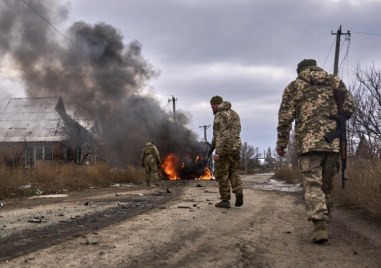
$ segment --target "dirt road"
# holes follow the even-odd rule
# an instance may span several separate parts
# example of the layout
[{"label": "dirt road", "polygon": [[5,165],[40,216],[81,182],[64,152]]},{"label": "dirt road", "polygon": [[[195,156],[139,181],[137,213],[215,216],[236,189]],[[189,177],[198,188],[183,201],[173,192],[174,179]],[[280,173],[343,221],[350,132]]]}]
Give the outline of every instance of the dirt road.
[{"label": "dirt road", "polygon": [[270,179],[269,174],[244,177],[244,203],[243,207],[227,209],[220,209],[213,207],[219,197],[216,181],[201,181],[173,182],[169,188],[171,193],[157,187],[123,186],[74,193],[70,193],[66,196],[31,199],[22,199],[2,200],[3,206],[0,210],[0,267],[364,267],[375,268],[381,265],[381,226],[365,221],[353,214],[336,207],[330,225],[330,241],[324,245],[317,245],[310,242],[312,224],[306,221],[305,210],[297,187],[278,184]]}]

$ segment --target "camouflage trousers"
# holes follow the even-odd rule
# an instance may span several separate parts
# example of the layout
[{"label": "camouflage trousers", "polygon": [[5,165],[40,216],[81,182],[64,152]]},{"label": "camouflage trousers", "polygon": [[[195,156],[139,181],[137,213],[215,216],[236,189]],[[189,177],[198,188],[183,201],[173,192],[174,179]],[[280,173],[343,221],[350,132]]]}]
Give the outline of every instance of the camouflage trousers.
[{"label": "camouflage trousers", "polygon": [[339,169],[339,153],[323,152],[314,152],[301,155],[298,160],[300,169],[303,177],[303,183],[304,195],[308,220],[329,220],[328,215],[333,206],[333,199],[332,194],[333,184],[333,180]]},{"label": "camouflage trousers", "polygon": [[243,188],[241,179],[239,175],[239,163],[240,161],[239,152],[234,152],[232,153],[225,153],[216,161],[215,162],[215,171],[214,173],[216,180],[218,183],[221,200],[230,200],[231,196],[231,188],[233,193],[243,192]]},{"label": "camouflage trousers", "polygon": [[151,183],[161,186],[161,177],[159,173],[159,168],[157,164],[156,159],[152,156],[150,155],[146,156],[144,167],[145,165],[146,181],[146,185],[150,187]]}]

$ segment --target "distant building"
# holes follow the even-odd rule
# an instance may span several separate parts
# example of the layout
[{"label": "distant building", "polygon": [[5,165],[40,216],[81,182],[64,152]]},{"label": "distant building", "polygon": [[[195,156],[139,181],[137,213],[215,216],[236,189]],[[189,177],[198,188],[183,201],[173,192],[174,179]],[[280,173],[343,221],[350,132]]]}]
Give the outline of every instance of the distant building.
[{"label": "distant building", "polygon": [[[11,98],[4,110],[0,115],[0,161],[8,165],[17,166],[17,165],[34,166],[43,162],[59,161],[81,163],[87,160],[87,156],[96,154],[97,141],[95,128],[97,124],[86,122],[79,122],[71,118],[66,112],[64,104],[61,97],[41,97],[37,98]],[[92,125],[92,128],[86,128]]]},{"label": "distant building", "polygon": [[259,165],[263,166],[267,165],[266,159],[264,158],[257,158]]},{"label": "distant building", "polygon": [[364,135],[361,136],[361,137],[355,153],[356,158],[357,157],[364,158],[372,158],[372,154],[373,155],[371,147],[368,141]]}]

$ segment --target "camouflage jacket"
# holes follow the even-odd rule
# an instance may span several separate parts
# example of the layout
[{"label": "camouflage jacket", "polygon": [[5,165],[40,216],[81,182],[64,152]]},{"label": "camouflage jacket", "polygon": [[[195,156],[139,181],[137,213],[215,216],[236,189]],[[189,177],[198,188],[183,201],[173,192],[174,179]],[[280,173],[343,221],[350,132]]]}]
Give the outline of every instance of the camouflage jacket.
[{"label": "camouflage jacket", "polygon": [[286,87],[282,97],[282,101],[278,115],[278,125],[277,129],[278,133],[277,147],[285,149],[289,141],[289,133],[292,127],[292,123],[295,119],[295,141],[297,153],[299,155],[310,152],[339,152],[339,140],[336,139],[330,143],[325,141],[324,135],[336,129],[336,120],[331,117],[337,115],[337,107],[333,93],[333,88],[341,87],[345,92],[345,98],[343,108],[347,117],[349,117],[355,112],[355,107],[352,96],[340,79],[335,76],[329,74],[320,67],[309,67],[300,73],[298,77]]},{"label": "camouflage jacket", "polygon": [[145,164],[145,160],[148,155],[150,155],[156,159],[157,165],[160,165],[161,161],[159,152],[156,146],[150,142],[147,142],[143,148],[141,155],[141,159],[142,165],[143,167]]},{"label": "camouflage jacket", "polygon": [[231,109],[231,102],[225,101],[219,105],[214,117],[213,128],[213,135],[212,146],[214,146],[217,154],[223,155],[224,153],[240,151],[241,147],[241,141],[240,136],[241,128],[240,117],[235,111]]}]

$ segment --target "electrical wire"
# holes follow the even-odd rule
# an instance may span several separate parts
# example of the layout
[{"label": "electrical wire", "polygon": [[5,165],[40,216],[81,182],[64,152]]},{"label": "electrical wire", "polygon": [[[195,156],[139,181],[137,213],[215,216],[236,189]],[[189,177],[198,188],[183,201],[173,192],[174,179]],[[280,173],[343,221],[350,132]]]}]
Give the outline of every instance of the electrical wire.
[{"label": "electrical wire", "polygon": [[332,51],[333,47],[335,43],[335,39],[333,39],[333,41],[329,51],[322,66],[324,68],[326,62],[328,58]]},{"label": "electrical wire", "polygon": [[69,38],[56,27],[47,19],[38,12],[32,5],[28,3],[24,0],[22,0],[25,5],[26,5],[37,15],[44,21],[53,29],[58,33],[65,39],[75,47],[82,53],[86,55],[87,55],[87,53],[81,49],[78,45]]},{"label": "electrical wire", "polygon": [[343,63],[348,56],[349,52],[350,42],[352,40],[348,39],[348,43],[346,52],[343,58],[343,59],[340,64],[339,67],[340,68]]},{"label": "electrical wire", "polygon": [[381,34],[375,33],[367,33],[367,32],[353,31],[353,30],[350,32],[354,33],[366,35],[370,35],[374,36],[381,37]]},{"label": "electrical wire", "polygon": [[[87,55],[87,53],[83,50],[73,41],[62,32],[56,27],[46,18],[42,15],[30,4],[24,0],[22,0],[25,5],[27,6],[37,15],[53,29],[58,33],[65,39],[82,53],[85,55]],[[165,93],[161,93],[156,90],[154,91],[146,88],[145,90],[150,92],[156,94],[164,96],[169,96],[170,94]]]}]

